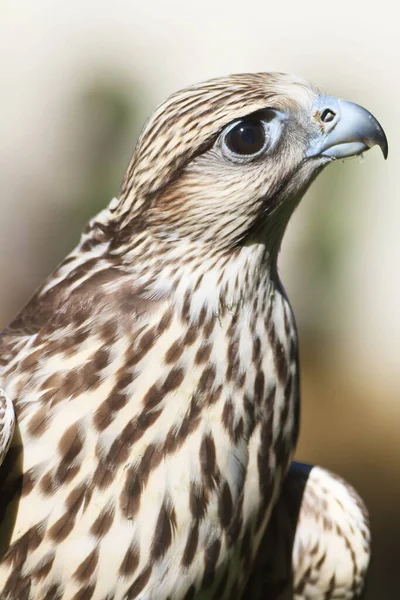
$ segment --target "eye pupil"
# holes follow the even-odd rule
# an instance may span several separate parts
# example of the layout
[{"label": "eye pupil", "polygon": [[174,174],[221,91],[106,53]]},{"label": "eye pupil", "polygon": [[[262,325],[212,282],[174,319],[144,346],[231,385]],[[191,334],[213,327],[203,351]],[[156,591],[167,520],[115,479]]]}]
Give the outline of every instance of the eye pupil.
[{"label": "eye pupil", "polygon": [[327,123],[333,121],[336,115],[335,112],[330,109],[324,109],[322,112],[320,117],[322,122]]},{"label": "eye pupil", "polygon": [[266,137],[264,125],[261,121],[252,119],[254,120],[243,120],[233,127],[227,134],[225,140],[227,146],[234,154],[250,156],[257,153],[265,146],[265,137]]}]

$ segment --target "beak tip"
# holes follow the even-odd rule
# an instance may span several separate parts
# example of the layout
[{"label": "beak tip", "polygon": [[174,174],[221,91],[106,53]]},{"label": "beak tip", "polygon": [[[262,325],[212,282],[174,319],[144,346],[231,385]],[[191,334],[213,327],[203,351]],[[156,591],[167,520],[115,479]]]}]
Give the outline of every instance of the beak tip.
[{"label": "beak tip", "polygon": [[377,134],[375,138],[373,140],[374,144],[378,145],[380,148],[382,153],[385,160],[387,160],[388,156],[388,142],[387,137],[382,126],[376,121],[375,121],[377,128]]}]

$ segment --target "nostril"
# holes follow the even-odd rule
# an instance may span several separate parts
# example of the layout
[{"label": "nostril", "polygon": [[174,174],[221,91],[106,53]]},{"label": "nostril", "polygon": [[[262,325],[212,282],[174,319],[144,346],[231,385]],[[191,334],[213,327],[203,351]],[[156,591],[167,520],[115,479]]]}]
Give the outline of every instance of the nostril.
[{"label": "nostril", "polygon": [[328,123],[333,121],[336,115],[336,113],[330,109],[328,108],[327,108],[323,110],[320,115],[320,118],[323,123]]}]

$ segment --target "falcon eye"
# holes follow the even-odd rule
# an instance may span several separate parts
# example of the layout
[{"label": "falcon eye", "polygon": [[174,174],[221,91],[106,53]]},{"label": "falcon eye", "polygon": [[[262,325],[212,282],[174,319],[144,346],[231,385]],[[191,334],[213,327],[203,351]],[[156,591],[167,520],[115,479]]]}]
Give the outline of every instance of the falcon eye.
[{"label": "falcon eye", "polygon": [[227,148],[236,155],[249,156],[257,154],[266,146],[266,129],[263,121],[254,118],[252,119],[245,119],[238,122],[228,130],[224,137],[224,141]]}]

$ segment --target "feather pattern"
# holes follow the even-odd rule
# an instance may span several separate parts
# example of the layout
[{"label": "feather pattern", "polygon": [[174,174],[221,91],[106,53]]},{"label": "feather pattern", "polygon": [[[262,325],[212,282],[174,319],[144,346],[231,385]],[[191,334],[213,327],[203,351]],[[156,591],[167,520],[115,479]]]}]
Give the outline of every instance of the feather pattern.
[{"label": "feather pattern", "polygon": [[352,600],[361,598],[370,557],[370,540],[369,519],[364,503],[354,488],[337,476],[324,469],[294,462],[291,466],[258,552],[246,590],[245,597],[254,600],[329,600],[337,599]]}]

